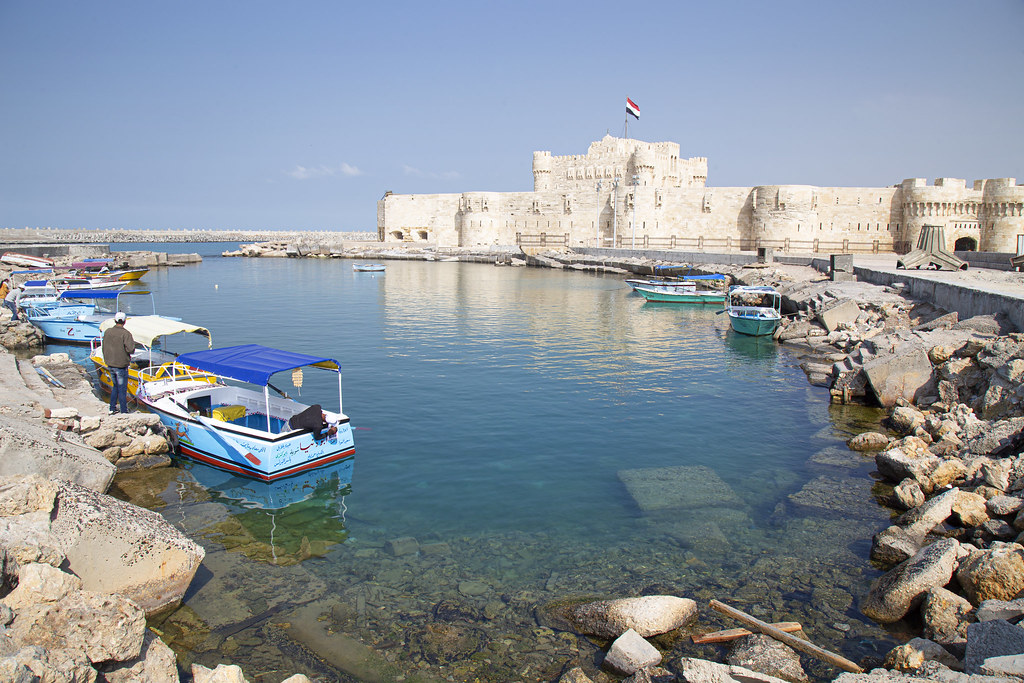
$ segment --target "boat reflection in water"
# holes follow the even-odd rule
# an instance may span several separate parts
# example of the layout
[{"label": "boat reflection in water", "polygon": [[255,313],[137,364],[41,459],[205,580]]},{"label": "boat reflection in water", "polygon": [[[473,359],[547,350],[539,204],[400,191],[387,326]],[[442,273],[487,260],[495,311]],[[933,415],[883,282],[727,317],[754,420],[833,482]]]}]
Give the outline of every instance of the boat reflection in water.
[{"label": "boat reflection in water", "polygon": [[324,555],[332,546],[344,542],[348,536],[345,521],[346,508],[344,498],[351,490],[354,456],[344,460],[291,477],[271,482],[265,482],[234,475],[226,471],[184,459],[179,462],[207,492],[213,501],[227,506],[230,512],[227,516],[206,526],[197,533],[222,545],[230,552],[240,552],[253,560],[279,565],[296,564],[310,558]]}]

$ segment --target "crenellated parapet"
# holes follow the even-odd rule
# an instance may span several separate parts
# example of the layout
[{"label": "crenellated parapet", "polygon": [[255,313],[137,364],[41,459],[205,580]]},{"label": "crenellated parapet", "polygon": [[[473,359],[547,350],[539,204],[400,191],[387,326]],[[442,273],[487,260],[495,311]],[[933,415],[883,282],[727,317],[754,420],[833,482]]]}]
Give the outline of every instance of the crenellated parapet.
[{"label": "crenellated parapet", "polygon": [[807,185],[762,185],[754,187],[707,187],[707,157],[680,158],[678,143],[643,141],[607,135],[589,146],[586,154],[558,156],[548,151],[533,151],[534,190],[530,192],[473,192],[433,195],[388,194],[378,202],[378,232],[389,241],[433,242],[446,247],[518,243],[519,236],[540,236],[568,245],[656,244],[697,246],[715,243],[729,249],[767,243],[786,250],[821,252],[834,249],[905,253],[914,247],[924,224],[944,226],[947,250],[966,249],[1014,252],[1018,235],[1024,235],[1024,189],[1012,178],[996,178],[968,183],[959,178],[907,179],[896,185],[873,187],[822,187]]}]

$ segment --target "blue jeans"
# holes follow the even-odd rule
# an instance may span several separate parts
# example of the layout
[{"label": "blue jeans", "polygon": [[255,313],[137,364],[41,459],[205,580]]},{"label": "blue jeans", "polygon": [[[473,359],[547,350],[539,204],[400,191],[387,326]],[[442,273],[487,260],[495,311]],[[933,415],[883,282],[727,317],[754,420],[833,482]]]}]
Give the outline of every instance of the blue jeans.
[{"label": "blue jeans", "polygon": [[17,304],[13,301],[9,301],[5,300],[3,305],[7,308],[12,311],[13,316],[11,321],[18,321],[19,317],[18,316]]},{"label": "blue jeans", "polygon": [[127,413],[128,368],[122,368],[110,367],[110,372],[112,384],[109,408],[112,413],[116,410],[116,404],[120,403],[120,413]]}]

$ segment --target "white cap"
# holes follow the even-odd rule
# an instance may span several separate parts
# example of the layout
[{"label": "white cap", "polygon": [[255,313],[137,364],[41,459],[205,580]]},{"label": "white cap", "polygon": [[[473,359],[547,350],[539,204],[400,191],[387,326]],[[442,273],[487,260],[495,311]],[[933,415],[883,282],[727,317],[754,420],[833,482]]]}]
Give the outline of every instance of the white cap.
[{"label": "white cap", "polygon": [[114,321],[117,323],[125,322],[127,318],[126,314],[122,311],[118,311],[114,316]]}]

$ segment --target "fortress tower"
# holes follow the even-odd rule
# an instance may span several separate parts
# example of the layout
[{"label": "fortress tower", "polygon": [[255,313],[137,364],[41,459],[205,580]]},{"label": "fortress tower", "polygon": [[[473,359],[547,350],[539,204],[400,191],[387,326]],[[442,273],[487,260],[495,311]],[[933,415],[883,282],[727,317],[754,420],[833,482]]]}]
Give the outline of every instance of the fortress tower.
[{"label": "fortress tower", "polygon": [[1017,185],[1015,178],[1001,178],[975,182],[975,190],[980,191],[981,197],[978,219],[981,227],[981,250],[988,251],[1016,253],[1018,240],[1024,237],[1024,187]]}]

